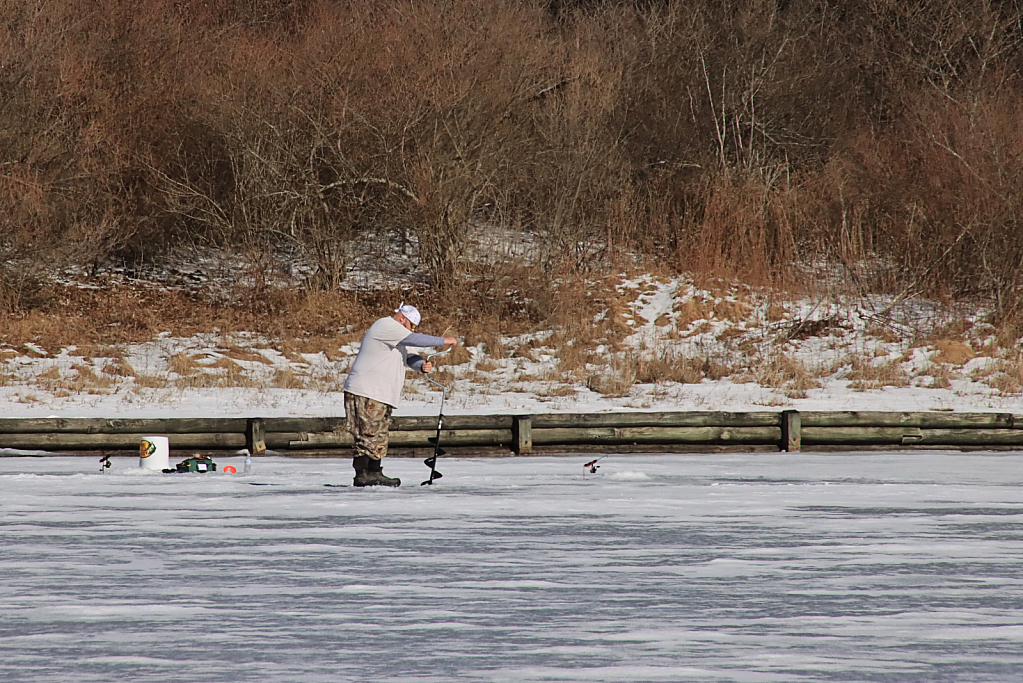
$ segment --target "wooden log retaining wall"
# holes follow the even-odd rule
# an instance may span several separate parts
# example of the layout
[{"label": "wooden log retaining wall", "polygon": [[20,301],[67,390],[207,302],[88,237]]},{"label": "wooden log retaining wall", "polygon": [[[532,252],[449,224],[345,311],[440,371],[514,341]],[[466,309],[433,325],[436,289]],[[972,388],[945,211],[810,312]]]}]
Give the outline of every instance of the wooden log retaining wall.
[{"label": "wooden log retaining wall", "polygon": [[[651,412],[521,415],[447,415],[441,437],[443,447],[454,454],[499,455],[562,452],[639,451],[759,451],[854,450],[896,448],[959,449],[1023,449],[1023,414],[1000,413],[820,412]],[[341,417],[319,418],[198,418],[142,419],[0,418],[0,448],[61,453],[108,451],[135,451],[144,436],[167,435],[173,451],[220,452],[247,449],[257,455],[269,450],[283,455],[344,457],[353,443]],[[436,416],[396,417],[391,426],[390,444],[393,455],[421,455],[433,448],[430,440],[436,434]]]}]

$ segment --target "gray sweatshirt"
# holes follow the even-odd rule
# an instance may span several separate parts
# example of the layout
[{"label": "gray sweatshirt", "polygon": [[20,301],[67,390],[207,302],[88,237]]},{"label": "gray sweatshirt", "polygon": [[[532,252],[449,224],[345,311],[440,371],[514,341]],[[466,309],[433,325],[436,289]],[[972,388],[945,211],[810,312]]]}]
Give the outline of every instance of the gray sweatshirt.
[{"label": "gray sweatshirt", "polygon": [[359,352],[351,368],[343,391],[373,399],[394,407],[399,404],[406,366],[420,371],[426,359],[416,354],[409,354],[408,347],[435,347],[444,345],[444,338],[411,332],[391,317],[385,317],[376,321],[363,337]]}]

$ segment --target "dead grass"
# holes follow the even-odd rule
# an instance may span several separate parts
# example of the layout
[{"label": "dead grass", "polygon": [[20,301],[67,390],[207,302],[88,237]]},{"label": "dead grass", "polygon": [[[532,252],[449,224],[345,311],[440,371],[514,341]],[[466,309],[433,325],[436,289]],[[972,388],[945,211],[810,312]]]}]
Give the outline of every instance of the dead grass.
[{"label": "dead grass", "polygon": [[47,370],[37,375],[37,379],[48,380],[57,380],[61,379],[61,375],[60,370],[57,366],[52,366]]},{"label": "dead grass", "polygon": [[683,338],[689,338],[701,335],[713,331],[713,325],[708,321],[704,321],[695,328],[689,331],[683,335]]},{"label": "dead grass", "polygon": [[632,358],[628,356],[624,357],[614,356],[608,364],[601,369],[588,375],[585,381],[586,387],[592,391],[610,397],[621,397],[629,395],[632,387],[636,381],[636,368]]},{"label": "dead grass", "polygon": [[910,377],[898,359],[877,363],[854,357],[849,361],[850,369],[845,373],[844,378],[850,380],[850,388],[859,391],[883,388],[884,386],[905,387],[910,384]]},{"label": "dead grass", "polygon": [[784,306],[777,303],[771,303],[765,312],[765,319],[769,322],[779,322],[787,318],[789,314],[787,310]]},{"label": "dead grass", "polygon": [[215,369],[224,370],[227,376],[231,378],[237,378],[245,375],[245,370],[243,366],[231,359],[225,356],[221,356],[212,363],[203,365],[206,369]]},{"label": "dead grass", "polygon": [[753,309],[751,305],[745,302],[736,300],[723,299],[714,303],[712,311],[716,319],[737,322],[747,319]]},{"label": "dead grass", "polygon": [[266,365],[271,365],[274,363],[264,355],[256,350],[244,348],[234,344],[230,344],[218,348],[219,351],[229,358],[236,361],[251,362],[260,363]]},{"label": "dead grass", "polygon": [[157,389],[163,389],[169,386],[171,383],[169,379],[165,377],[152,375],[137,375],[134,379],[134,385],[136,388]]},{"label": "dead grass", "polygon": [[116,377],[136,377],[137,374],[133,367],[126,361],[122,359],[118,359],[105,365],[102,370],[102,373]]},{"label": "dead grass", "polygon": [[179,352],[170,356],[167,361],[167,372],[175,374],[184,377],[194,375],[200,372],[202,367],[197,361],[197,357],[183,352]]},{"label": "dead grass", "polygon": [[964,365],[971,360],[976,357],[976,353],[970,345],[962,341],[949,339],[944,339],[934,342],[934,346],[937,352],[932,358],[932,362],[960,366]]},{"label": "dead grass", "polygon": [[902,341],[902,337],[894,330],[890,326],[873,324],[866,327],[866,334],[879,340],[886,343],[895,343]]},{"label": "dead grass", "polygon": [[282,389],[306,389],[308,385],[308,378],[300,373],[296,372],[289,368],[283,368],[276,371],[270,383],[273,388]]},{"label": "dead grass", "polygon": [[109,389],[116,383],[112,379],[98,376],[92,368],[81,364],[76,364],[71,367],[76,373],[71,379],[70,389],[77,393],[84,393],[97,394],[108,393]]},{"label": "dead grass", "polygon": [[944,365],[937,365],[931,373],[932,380],[930,386],[933,389],[948,389],[952,386],[951,382],[961,378],[960,374],[950,369]]},{"label": "dead grass", "polygon": [[736,381],[753,381],[763,387],[775,389],[781,391],[789,398],[805,398],[808,390],[820,388],[821,384],[815,371],[804,363],[779,352],[766,358],[755,357],[753,361],[745,371],[737,374]]},{"label": "dead grass", "polygon": [[726,364],[712,359],[704,359],[701,370],[705,378],[714,381],[728,377],[732,375],[734,370]]},{"label": "dead grass", "polygon": [[590,363],[600,362],[594,351],[599,342],[595,339],[582,336],[569,338],[564,330],[559,330],[547,341],[555,350],[553,355],[557,360],[559,369],[565,372],[572,372],[584,368]]},{"label": "dead grass", "polygon": [[123,359],[124,353],[122,349],[116,345],[89,343],[83,343],[74,347],[68,351],[68,355],[74,357],[81,357],[87,360],[102,359],[111,359],[118,360]]},{"label": "dead grass", "polygon": [[680,328],[686,328],[694,322],[698,320],[705,320],[709,318],[712,308],[706,301],[688,298],[676,300],[673,305],[673,312],[676,325]]},{"label": "dead grass", "polygon": [[534,349],[528,344],[523,344],[516,347],[512,353],[511,358],[515,359],[536,360],[533,353]]},{"label": "dead grass", "polygon": [[1023,393],[1023,356],[1018,352],[1010,354],[1008,358],[998,358],[984,367],[971,372],[971,379],[982,382],[1003,395],[1015,396]]},{"label": "dead grass", "polygon": [[[430,378],[439,383],[447,387],[448,394],[451,394],[454,390],[457,377],[449,368],[437,368],[429,374]],[[432,389],[434,385],[429,385]]]},{"label": "dead grass", "polygon": [[[464,345],[457,345],[448,352],[433,359],[433,363],[439,367],[444,366],[455,366],[464,364],[470,362],[473,357],[471,352]],[[425,353],[424,357],[434,351],[430,350]]]},{"label": "dead grass", "polygon": [[680,358],[670,353],[662,353],[658,357],[633,359],[632,362],[635,381],[641,384],[661,384],[668,383],[695,384],[701,382],[705,375],[703,371],[704,362],[697,359],[690,359]]},{"label": "dead grass", "polygon": [[579,391],[576,387],[560,384],[550,384],[535,392],[535,395],[539,397],[551,398],[575,396]]},{"label": "dead grass", "polygon": [[239,388],[261,388],[260,384],[254,380],[244,375],[237,375],[233,376],[221,373],[212,373],[200,371],[193,374],[179,377],[169,381],[169,385],[179,389]]},{"label": "dead grass", "polygon": [[481,372],[492,372],[502,367],[497,361],[489,357],[485,357],[476,363],[475,370]]}]

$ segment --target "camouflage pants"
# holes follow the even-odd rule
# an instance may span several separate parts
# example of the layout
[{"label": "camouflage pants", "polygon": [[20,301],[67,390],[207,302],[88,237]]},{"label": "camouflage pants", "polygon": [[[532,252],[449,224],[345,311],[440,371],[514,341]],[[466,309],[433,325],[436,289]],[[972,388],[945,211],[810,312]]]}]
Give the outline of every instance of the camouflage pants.
[{"label": "camouflage pants", "polygon": [[344,396],[346,416],[346,429],[352,434],[354,441],[355,457],[366,456],[374,460],[380,460],[387,455],[388,433],[393,407],[369,398],[345,392]]}]

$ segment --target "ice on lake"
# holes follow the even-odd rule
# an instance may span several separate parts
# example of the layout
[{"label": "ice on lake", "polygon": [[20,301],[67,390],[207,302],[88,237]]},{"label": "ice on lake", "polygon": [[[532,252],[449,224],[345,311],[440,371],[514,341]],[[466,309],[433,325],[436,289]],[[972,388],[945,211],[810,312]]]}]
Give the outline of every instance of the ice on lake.
[{"label": "ice on lake", "polygon": [[250,475],[213,473],[140,476],[133,460],[120,460],[104,475],[93,458],[0,458],[0,681],[276,681],[762,681],[1019,681],[1023,672],[1023,454],[910,453],[872,454],[615,455],[603,459],[596,475],[583,469],[586,456],[444,460],[438,467],[446,476],[431,488],[417,485],[429,472],[419,460],[388,460],[386,470],[406,482],[399,490],[324,486],[351,483],[349,460],[257,459]]}]

